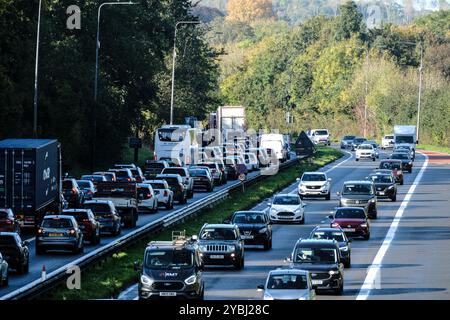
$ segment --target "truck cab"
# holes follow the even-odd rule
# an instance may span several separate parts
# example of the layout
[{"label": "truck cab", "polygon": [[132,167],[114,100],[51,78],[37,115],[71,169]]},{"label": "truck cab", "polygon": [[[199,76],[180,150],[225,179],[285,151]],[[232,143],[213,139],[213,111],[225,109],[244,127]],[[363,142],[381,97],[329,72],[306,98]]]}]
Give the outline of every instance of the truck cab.
[{"label": "truck cab", "polygon": [[395,125],[394,128],[394,146],[401,145],[408,145],[414,153],[415,156],[416,144],[418,143],[416,126],[410,125]]}]

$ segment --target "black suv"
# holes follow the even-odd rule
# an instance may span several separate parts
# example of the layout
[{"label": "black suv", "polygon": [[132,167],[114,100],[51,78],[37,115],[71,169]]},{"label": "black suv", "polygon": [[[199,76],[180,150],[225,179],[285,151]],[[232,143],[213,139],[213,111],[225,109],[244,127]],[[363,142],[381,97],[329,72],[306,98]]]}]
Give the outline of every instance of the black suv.
[{"label": "black suv", "polygon": [[349,239],[341,228],[336,228],[316,226],[312,231],[309,237],[310,239],[329,240],[334,240],[338,242],[341,256],[341,259],[344,264],[345,268],[351,268],[351,245],[352,239]]},{"label": "black suv", "polygon": [[80,187],[78,185],[75,179],[67,178],[69,179],[64,179],[62,182],[62,189],[64,198],[68,201],[69,206],[73,208],[80,208],[82,205],[84,201],[84,194]]},{"label": "black suv", "polygon": [[204,282],[202,276],[203,266],[195,240],[179,238],[176,238],[172,241],[160,241],[150,242],[145,250],[143,263],[135,262],[135,270],[140,272],[140,276],[138,286],[138,295],[140,300],[144,300],[162,298],[177,298],[198,299],[203,300],[204,296]]},{"label": "black suv", "polygon": [[191,177],[188,169],[183,167],[170,167],[162,170],[161,174],[177,174],[181,176],[183,184],[184,184],[185,188],[187,191],[187,196],[188,198],[192,198],[194,193],[194,182],[192,177]]},{"label": "black suv", "polygon": [[158,180],[165,180],[168,184],[174,195],[174,200],[178,202],[180,204],[185,204],[187,201],[187,190],[184,185],[182,177],[178,174],[158,174],[155,179]]},{"label": "black suv", "polygon": [[160,161],[152,160],[148,160],[145,162],[144,169],[144,176],[145,176],[147,180],[151,180],[155,178],[156,176],[162,172],[162,170],[169,167],[169,164],[164,160],[158,160]]},{"label": "black suv", "polygon": [[295,245],[289,260],[291,263],[291,267],[298,269],[306,270],[310,272],[312,281],[313,288],[317,290],[333,290],[336,294],[340,295],[343,293],[344,285],[344,276],[343,272],[344,266],[342,262],[338,242],[334,240],[300,239],[299,239]]},{"label": "black suv", "polygon": [[374,184],[370,181],[345,181],[341,190],[341,192],[337,192],[337,194],[340,198],[338,207],[364,207],[370,219],[377,219],[377,199]]},{"label": "black suv", "polygon": [[412,158],[411,157],[408,153],[392,153],[389,158],[395,160],[401,160],[402,164],[402,170],[410,173],[412,172],[413,162]]},{"label": "black suv", "polygon": [[240,233],[241,237],[244,241],[245,245],[263,245],[265,250],[268,250],[272,248],[272,223],[269,218],[267,214],[263,211],[236,211],[231,217],[231,219],[223,221],[226,223],[236,224],[239,228]]},{"label": "black suv", "polygon": [[397,196],[397,187],[395,179],[391,173],[383,173],[377,172],[379,173],[373,173],[368,176],[368,180],[371,180],[374,184],[376,192],[377,198],[386,198],[391,199],[395,203]]},{"label": "black suv", "polygon": [[29,269],[29,251],[28,247],[29,243],[28,241],[22,241],[21,237],[17,233],[7,232],[0,232],[0,252],[2,252],[3,258],[8,263],[9,267],[16,270],[18,274],[28,273]]},{"label": "black suv", "polygon": [[200,229],[198,244],[203,263],[206,265],[211,265],[234,266],[238,271],[244,267],[244,242],[241,236],[237,225],[223,224],[206,224]]},{"label": "black suv", "polygon": [[355,151],[358,147],[360,145],[366,141],[368,140],[365,138],[360,137],[356,137],[356,139],[355,137],[351,143],[351,151]]}]

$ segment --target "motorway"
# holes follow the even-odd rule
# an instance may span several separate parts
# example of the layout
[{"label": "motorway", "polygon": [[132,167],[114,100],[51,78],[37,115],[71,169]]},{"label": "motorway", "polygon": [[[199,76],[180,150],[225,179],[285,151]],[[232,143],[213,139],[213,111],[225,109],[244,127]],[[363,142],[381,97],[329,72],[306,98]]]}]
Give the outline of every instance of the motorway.
[{"label": "motorway", "polygon": [[[450,264],[450,155],[430,152],[424,152],[417,155],[412,174],[405,173],[405,184],[398,187],[397,203],[379,199],[378,219],[371,221],[371,237],[370,241],[354,240],[352,244],[352,267],[345,270],[344,294],[340,296],[325,294],[318,295],[317,299],[450,299],[450,274],[447,269]],[[273,226],[273,247],[270,251],[254,248],[246,248],[245,257],[245,267],[241,272],[222,268],[207,268],[205,272],[205,300],[244,300],[261,299],[261,294],[257,292],[256,285],[263,284],[269,271],[278,267],[287,266],[283,259],[289,256],[294,245],[298,238],[307,237],[314,226],[328,223],[327,217],[337,204],[337,193],[345,180],[364,179],[379,162],[365,161],[356,162],[352,154],[348,153],[346,157],[321,169],[332,178],[332,197],[330,201],[319,199],[306,199],[306,225],[277,224]],[[137,300],[137,284],[122,292],[118,299]],[[259,210],[268,209],[267,200],[252,208]],[[295,183],[281,192],[296,192],[297,184]],[[387,155],[384,151],[379,157],[384,159]]]},{"label": "motorway", "polygon": [[[200,190],[194,193],[194,197],[188,200],[187,204],[178,206],[177,202],[172,210],[168,210],[161,208],[156,214],[140,213],[136,228],[132,229],[122,229],[122,235],[115,237],[105,235],[105,237],[102,236],[101,243],[95,246],[85,243],[84,254],[75,254],[63,252],[50,252],[43,255],[36,256],[35,253],[34,237],[23,235],[23,239],[31,241],[29,246],[30,256],[29,274],[19,275],[12,271],[10,272],[9,287],[0,288],[0,301],[3,296],[16,290],[32,282],[41,278],[42,269],[45,265],[46,273],[48,274],[74,261],[82,256],[100,248],[105,245],[117,240],[118,238],[127,234],[134,230],[175,211],[185,206],[193,203],[211,194]],[[240,183],[239,181],[231,180],[225,185],[215,187],[214,192],[217,192],[229,186]],[[257,175],[259,172],[255,171],[248,174],[248,178]]]}]

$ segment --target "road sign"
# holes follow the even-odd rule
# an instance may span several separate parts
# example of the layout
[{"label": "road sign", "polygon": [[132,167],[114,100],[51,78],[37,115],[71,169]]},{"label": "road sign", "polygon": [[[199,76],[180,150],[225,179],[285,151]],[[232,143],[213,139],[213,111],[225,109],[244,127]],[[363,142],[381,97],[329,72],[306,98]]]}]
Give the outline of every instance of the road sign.
[{"label": "road sign", "polygon": [[142,140],[140,138],[136,138],[132,137],[133,138],[129,138],[129,147],[132,148],[138,149],[142,148]]}]

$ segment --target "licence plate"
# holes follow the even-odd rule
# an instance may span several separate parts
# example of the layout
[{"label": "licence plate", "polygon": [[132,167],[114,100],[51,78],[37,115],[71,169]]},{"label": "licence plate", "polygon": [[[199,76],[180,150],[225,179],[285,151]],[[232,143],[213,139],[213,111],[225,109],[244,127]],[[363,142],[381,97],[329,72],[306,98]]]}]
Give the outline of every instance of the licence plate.
[{"label": "licence plate", "polygon": [[175,292],[160,292],[159,294],[160,296],[171,297],[175,296],[178,294]]},{"label": "licence plate", "polygon": [[323,284],[323,280],[312,280],[312,284],[315,285],[319,285]]},{"label": "licence plate", "polygon": [[380,191],[379,194],[381,195],[385,195],[385,192],[384,191]]},{"label": "licence plate", "polygon": [[245,240],[246,239],[254,239],[254,236],[252,235],[241,235],[241,238]]},{"label": "licence plate", "polygon": [[65,234],[62,233],[49,233],[49,237],[61,237]]},{"label": "licence plate", "polygon": [[348,232],[355,232],[355,229],[353,228],[344,228],[343,231]]},{"label": "licence plate", "polygon": [[224,255],[211,255],[210,258],[213,259],[224,259]]}]

